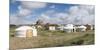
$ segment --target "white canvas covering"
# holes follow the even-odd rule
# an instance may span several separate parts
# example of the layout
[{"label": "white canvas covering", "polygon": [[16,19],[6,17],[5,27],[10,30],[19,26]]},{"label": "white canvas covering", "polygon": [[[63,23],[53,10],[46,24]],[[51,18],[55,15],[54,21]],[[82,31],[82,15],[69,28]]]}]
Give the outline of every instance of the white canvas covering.
[{"label": "white canvas covering", "polygon": [[28,26],[22,26],[18,28],[17,27],[16,31],[21,30],[33,29],[32,27]]},{"label": "white canvas covering", "polygon": [[64,27],[64,31],[69,32],[73,32],[74,26],[73,24],[68,24]]},{"label": "white canvas covering", "polygon": [[86,27],[82,25],[80,26],[78,27],[80,28],[86,28]]},{"label": "white canvas covering", "polygon": [[87,27],[82,25],[78,27],[76,27],[80,29],[80,31],[86,31],[86,29]]},{"label": "white canvas covering", "polygon": [[74,25],[72,24],[68,24],[63,28],[66,29],[73,29],[74,27]]},{"label": "white canvas covering", "polygon": [[37,36],[37,29],[33,28],[29,26],[20,26],[22,27],[18,27],[15,31],[16,31],[16,37],[26,37],[26,32],[28,29],[32,29],[33,31],[33,36]]}]

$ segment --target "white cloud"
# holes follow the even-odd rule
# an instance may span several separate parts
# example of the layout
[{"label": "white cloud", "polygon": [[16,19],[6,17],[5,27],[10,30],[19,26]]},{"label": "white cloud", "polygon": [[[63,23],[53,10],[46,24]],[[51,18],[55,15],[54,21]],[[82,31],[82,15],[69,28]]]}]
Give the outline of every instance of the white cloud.
[{"label": "white cloud", "polygon": [[10,24],[16,24],[16,21],[19,19],[15,16],[17,15],[10,15],[9,21],[10,19]]},{"label": "white cloud", "polygon": [[[31,24],[35,21],[29,20],[27,20],[26,17],[34,14],[32,14],[33,12],[33,10],[46,7],[47,5],[47,4],[42,2],[41,4],[41,2],[37,2],[27,1],[20,1],[21,3],[22,4],[18,6],[18,10],[16,14],[14,15],[10,15],[10,24],[17,24],[15,25],[20,24]],[[12,0],[14,1],[16,0]]]},{"label": "white cloud", "polygon": [[10,20],[10,24],[14,24],[18,25],[23,24],[32,24],[34,22],[30,20],[26,20],[22,17],[18,17],[15,15],[10,15],[10,19],[8,20]]},{"label": "white cloud", "polygon": [[34,9],[38,8],[42,8],[46,7],[47,4],[42,2],[38,2],[26,1],[22,1],[21,4],[23,8],[32,9],[36,8]]},{"label": "white cloud", "polygon": [[43,8],[47,6],[47,4],[42,2],[38,2],[26,1],[21,1],[20,0],[21,4],[22,5],[18,6],[19,11],[18,9],[18,16],[23,16],[21,17],[31,15],[32,11],[36,9]]},{"label": "white cloud", "polygon": [[[44,21],[45,22],[53,23],[57,23],[64,24],[62,23],[69,24],[67,23],[80,24],[94,24],[95,20],[94,17],[95,19],[95,7],[92,5],[78,5],[76,6],[72,6],[68,9],[67,7],[68,12],[57,12],[54,10],[49,10],[45,12],[44,11],[41,15],[40,13],[40,17],[36,19],[36,20],[40,19]],[[25,17],[31,15],[36,15],[34,14],[30,14],[34,11],[33,10],[41,8],[45,8],[47,5],[47,3],[36,2],[26,1],[28,2],[24,1],[21,1],[21,5],[17,8],[19,9],[17,15],[11,15],[10,19],[10,23],[21,24],[26,24],[34,22],[31,20],[26,20]],[[49,8],[55,8],[55,6],[53,5]]]},{"label": "white cloud", "polygon": [[94,24],[94,22],[95,18],[94,20],[95,14],[94,15],[95,11],[94,13],[95,8],[94,10],[95,7],[90,5],[81,5],[77,6],[74,6],[69,9],[69,13],[70,11],[69,16],[70,19],[69,22],[71,19],[72,23],[83,24]]},{"label": "white cloud", "polygon": [[[94,24],[95,20],[94,17],[95,19],[95,11],[94,13],[95,8],[94,10],[95,7],[90,5],[79,5],[77,6],[73,6],[68,9],[70,10],[66,9],[70,12],[56,12],[52,10],[53,11],[50,10],[46,11],[48,12],[43,14],[45,15],[47,15],[40,18],[43,19],[46,23],[48,21],[50,23],[58,23],[62,24],[60,23],[64,24],[62,23],[69,24],[67,23],[78,24]],[[44,20],[45,19],[47,20]]]},{"label": "white cloud", "polygon": [[59,13],[55,13],[55,16],[59,18],[64,19],[68,17],[68,14],[66,13],[61,13],[63,12]]},{"label": "white cloud", "polygon": [[19,8],[18,12],[18,16],[22,17],[30,15],[32,12],[31,10],[22,8],[21,6],[17,7]]},{"label": "white cloud", "polygon": [[[42,16],[38,18],[44,21],[44,23],[49,23],[47,22],[52,23],[56,23],[56,24],[60,23],[61,24],[65,18],[66,19],[68,17],[66,13],[60,13],[53,11],[52,12],[52,16],[51,13],[44,13],[39,16]],[[48,12],[51,10],[47,11]],[[55,12],[55,13],[54,14],[54,12]]]}]

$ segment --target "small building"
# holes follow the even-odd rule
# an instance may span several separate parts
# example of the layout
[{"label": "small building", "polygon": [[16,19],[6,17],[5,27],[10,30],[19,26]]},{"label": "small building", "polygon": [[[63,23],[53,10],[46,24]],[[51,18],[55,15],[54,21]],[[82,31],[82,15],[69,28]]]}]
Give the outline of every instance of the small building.
[{"label": "small building", "polygon": [[30,37],[37,36],[37,29],[35,27],[25,26],[21,26],[19,27],[14,31],[16,31],[15,36],[18,37]]},{"label": "small building", "polygon": [[49,30],[56,30],[55,27],[56,26],[49,26]]},{"label": "small building", "polygon": [[49,24],[48,29],[51,30],[56,30],[56,27],[59,25],[55,24]]}]

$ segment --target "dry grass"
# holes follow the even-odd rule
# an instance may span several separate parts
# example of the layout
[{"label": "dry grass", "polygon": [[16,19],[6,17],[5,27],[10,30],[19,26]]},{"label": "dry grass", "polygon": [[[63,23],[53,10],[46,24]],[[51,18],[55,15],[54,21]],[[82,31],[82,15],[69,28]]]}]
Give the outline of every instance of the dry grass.
[{"label": "dry grass", "polygon": [[[94,44],[94,31],[82,32],[68,33],[61,31],[55,31],[41,30],[43,31],[39,30],[38,32],[38,36],[37,37],[27,38],[12,37],[10,36],[10,50],[21,49],[36,48],[51,47],[68,46],[81,45],[87,45]],[[13,33],[15,32],[13,31],[12,31]],[[9,34],[11,35],[13,34]]]}]

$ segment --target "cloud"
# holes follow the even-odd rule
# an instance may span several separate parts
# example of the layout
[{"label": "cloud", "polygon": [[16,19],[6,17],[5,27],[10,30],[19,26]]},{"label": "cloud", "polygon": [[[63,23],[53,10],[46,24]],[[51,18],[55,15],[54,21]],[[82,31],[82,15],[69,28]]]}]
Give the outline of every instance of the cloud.
[{"label": "cloud", "polygon": [[[34,15],[33,12],[35,9],[43,8],[47,6],[47,4],[42,2],[41,4],[41,2],[37,2],[27,1],[20,1],[21,4],[18,6],[18,10],[16,14],[12,15],[10,15],[10,24],[17,24],[15,25],[20,24],[31,24],[35,21],[33,20],[28,20],[26,19],[28,15],[29,16]],[[16,1],[14,0],[13,0],[14,2]]]},{"label": "cloud", "polygon": [[[68,10],[67,8],[68,12],[57,12],[53,10],[51,10],[53,11],[49,10],[45,13],[42,14],[41,17],[42,15],[41,19],[42,19],[46,22],[53,23],[62,24],[66,24],[70,23],[75,24],[94,24],[95,20],[95,11],[94,13],[95,8],[94,10],[95,7],[91,5],[79,5],[75,6],[71,6]],[[43,17],[43,15],[44,15],[44,16]],[[45,19],[46,19],[46,20],[45,21]]]},{"label": "cloud", "polygon": [[33,23],[33,21],[27,20],[26,17],[31,15],[32,11],[28,9],[23,8],[20,6],[18,6],[18,12],[15,14],[10,15],[10,24],[14,24],[18,25],[23,24],[29,24]]},{"label": "cloud", "polygon": [[[45,11],[47,12],[43,11],[45,12],[42,12],[42,14],[40,14],[37,16],[36,17],[35,21],[36,20],[41,19],[42,20],[46,23],[49,22],[49,23],[64,24],[72,23],[73,24],[94,24],[95,22],[95,6],[93,5],[80,5],[70,6],[69,9],[67,7],[65,11],[67,12],[59,12],[55,11],[55,6],[57,5],[53,5],[48,8],[54,8],[54,11],[53,9],[51,10],[49,9]],[[18,6],[18,13],[17,11],[16,15],[11,15],[10,18],[10,23],[17,24],[27,24],[31,23],[31,25],[34,21],[35,22],[33,18],[33,20],[29,20],[25,19],[30,17],[27,17],[32,15],[34,17],[36,14],[33,13],[34,10],[44,8],[49,5],[46,4],[48,3],[39,2],[25,1],[20,1],[21,4]]]},{"label": "cloud", "polygon": [[20,6],[17,8],[19,9],[18,12],[18,16],[23,17],[30,15],[32,12],[31,10],[23,8]]},{"label": "cloud", "polygon": [[42,2],[38,2],[26,1],[22,1],[21,4],[23,8],[32,9],[43,8],[47,6],[47,4]]},{"label": "cloud", "polygon": [[15,15],[10,15],[9,21],[10,19],[10,24],[14,24],[18,25],[23,24],[32,24],[34,22],[30,20],[26,20],[25,18],[21,17],[17,17],[17,15],[13,14]]},{"label": "cloud", "polygon": [[73,23],[76,24],[74,23],[79,24],[94,24],[94,19],[95,21],[94,17],[95,19],[95,11],[94,13],[95,7],[92,5],[80,5],[78,6],[72,6],[69,10],[69,18],[71,19],[67,20],[72,22],[70,23]]},{"label": "cloud", "polygon": [[16,24],[18,22],[15,22],[19,19],[15,16],[17,15],[10,15],[9,20],[10,20],[10,24]]},{"label": "cloud", "polygon": [[[52,10],[53,11],[49,10],[46,12],[41,14],[39,18],[40,19],[44,21],[44,23],[49,23],[56,24],[54,23],[59,24],[57,23],[61,24],[63,21],[63,20],[67,18],[69,16],[65,13],[62,13],[56,12]],[[48,14],[48,12],[49,12],[49,13]]]},{"label": "cloud", "polygon": [[30,15],[31,15],[32,12],[36,9],[43,8],[47,6],[47,4],[42,2],[38,2],[26,1],[20,1],[21,5],[19,6],[18,7],[18,16],[19,16],[23,17],[24,15],[24,17]]}]

